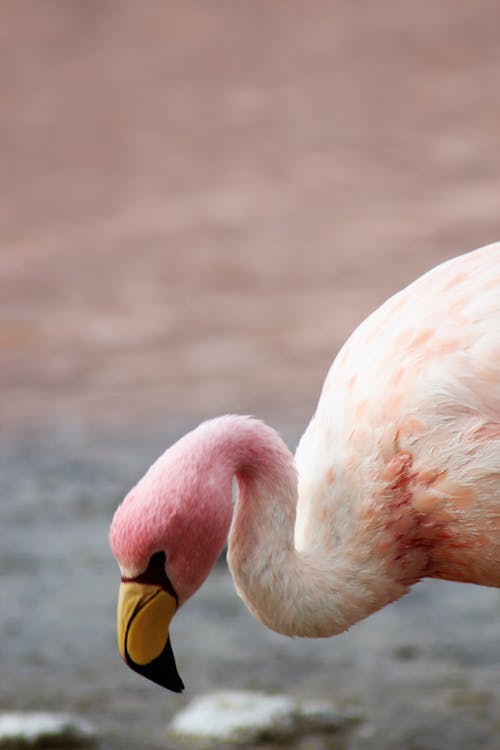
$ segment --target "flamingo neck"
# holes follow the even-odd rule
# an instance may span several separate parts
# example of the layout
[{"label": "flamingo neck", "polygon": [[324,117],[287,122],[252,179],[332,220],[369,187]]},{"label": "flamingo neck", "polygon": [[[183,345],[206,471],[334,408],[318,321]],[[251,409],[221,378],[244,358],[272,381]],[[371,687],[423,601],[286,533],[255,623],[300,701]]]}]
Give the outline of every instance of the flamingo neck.
[{"label": "flamingo neck", "polygon": [[307,551],[297,549],[294,542],[298,485],[293,456],[275,431],[260,422],[247,419],[238,425],[236,442],[226,443],[224,456],[232,456],[232,473],[236,476],[238,493],[228,540],[228,563],[238,593],[252,613],[271,629],[284,634],[311,637],[324,637],[337,634],[407,592],[409,585],[392,576],[385,561],[365,551],[361,556],[355,543],[348,540]]}]

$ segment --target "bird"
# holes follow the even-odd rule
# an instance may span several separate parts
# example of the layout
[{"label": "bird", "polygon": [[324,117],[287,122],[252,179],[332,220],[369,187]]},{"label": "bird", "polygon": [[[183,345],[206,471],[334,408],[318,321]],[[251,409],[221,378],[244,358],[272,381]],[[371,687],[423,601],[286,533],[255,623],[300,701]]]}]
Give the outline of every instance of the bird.
[{"label": "bird", "polygon": [[359,325],[336,355],[325,380],[315,412],[293,454],[275,430],[255,417],[231,414],[208,419],[168,448],[118,506],[110,526],[109,542],[121,572],[117,616],[118,648],[127,665],[143,676],[172,691],[183,691],[168,632],[174,612],[202,585],[227,544],[227,562],[237,592],[253,615],[268,627],[283,635],[320,638],[335,635],[404,595],[423,577],[500,587],[500,241],[443,262],[388,299]]}]

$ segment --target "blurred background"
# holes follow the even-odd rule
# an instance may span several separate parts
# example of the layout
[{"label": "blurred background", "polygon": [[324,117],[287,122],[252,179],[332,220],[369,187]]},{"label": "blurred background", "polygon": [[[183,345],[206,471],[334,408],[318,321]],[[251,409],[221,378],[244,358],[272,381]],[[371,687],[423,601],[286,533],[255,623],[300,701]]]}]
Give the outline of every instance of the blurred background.
[{"label": "blurred background", "polygon": [[[0,244],[0,397],[2,496],[2,677],[0,707],[64,709],[79,712],[97,723],[105,747],[165,747],[164,723],[186,700],[163,692],[122,668],[114,643],[114,611],[118,574],[107,545],[107,529],[114,509],[130,485],[171,441],[206,417],[227,412],[254,413],[280,429],[292,449],[312,413],[331,359],[355,326],[384,299],[436,263],[500,238],[500,5],[494,0],[422,2],[324,0],[253,1],[3,0],[0,9]],[[498,593],[432,582],[342,638],[326,643],[293,643],[265,631],[240,606],[223,567],[186,610],[176,640],[190,695],[215,687],[278,689],[358,704],[371,729],[346,739],[347,747],[420,748],[499,747],[500,680],[490,665],[498,660]]]}]

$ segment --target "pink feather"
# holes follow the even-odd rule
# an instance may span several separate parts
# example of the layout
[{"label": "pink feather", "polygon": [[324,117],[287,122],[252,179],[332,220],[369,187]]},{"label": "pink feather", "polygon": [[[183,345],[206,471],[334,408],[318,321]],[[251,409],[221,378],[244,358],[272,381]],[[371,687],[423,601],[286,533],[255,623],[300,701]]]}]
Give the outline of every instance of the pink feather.
[{"label": "pink feather", "polygon": [[[426,576],[500,587],[500,246],[499,242],[441,264],[390,299],[360,325],[336,357],[326,379],[316,411],[293,457],[275,430],[250,417],[226,416],[205,422],[165,452],[129,494],[115,513],[110,533],[111,546],[125,578],[141,574],[156,551],[166,552],[166,571],[181,604],[203,583],[228,539],[228,563],[237,589],[252,613],[270,627],[288,635],[325,636],[335,634],[407,592],[413,583]],[[239,491],[234,505],[232,494],[233,477]]]}]

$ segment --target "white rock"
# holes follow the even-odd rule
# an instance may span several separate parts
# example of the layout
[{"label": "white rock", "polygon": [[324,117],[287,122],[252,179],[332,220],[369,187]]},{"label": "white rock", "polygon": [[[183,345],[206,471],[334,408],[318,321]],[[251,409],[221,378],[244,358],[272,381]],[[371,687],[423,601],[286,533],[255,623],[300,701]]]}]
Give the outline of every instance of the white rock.
[{"label": "white rock", "polygon": [[265,736],[280,736],[289,732],[293,725],[297,706],[293,700],[286,696],[247,692],[220,691],[196,698],[184,709],[175,716],[169,728],[171,733],[180,737],[216,740],[223,742],[249,742]]},{"label": "white rock", "polygon": [[353,707],[348,709],[344,708],[340,710],[331,703],[327,701],[318,700],[316,701],[307,701],[299,704],[298,711],[299,724],[303,727],[304,731],[336,731],[343,729],[349,725],[360,722],[362,718],[360,711]]},{"label": "white rock", "polygon": [[198,697],[176,715],[170,725],[169,733],[180,739],[239,744],[262,740],[281,739],[290,735],[339,730],[359,719],[358,715],[342,713],[332,704],[325,701],[301,703],[285,695],[271,695],[254,692],[221,691]]},{"label": "white rock", "polygon": [[87,721],[68,714],[60,714],[44,712],[5,712],[0,714],[0,748],[18,748],[44,746],[50,741],[53,746],[80,747],[92,744],[96,738],[95,730]]}]

